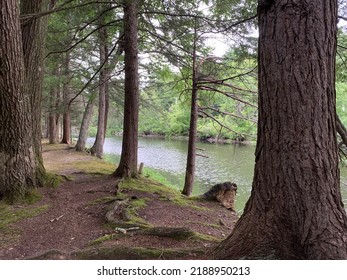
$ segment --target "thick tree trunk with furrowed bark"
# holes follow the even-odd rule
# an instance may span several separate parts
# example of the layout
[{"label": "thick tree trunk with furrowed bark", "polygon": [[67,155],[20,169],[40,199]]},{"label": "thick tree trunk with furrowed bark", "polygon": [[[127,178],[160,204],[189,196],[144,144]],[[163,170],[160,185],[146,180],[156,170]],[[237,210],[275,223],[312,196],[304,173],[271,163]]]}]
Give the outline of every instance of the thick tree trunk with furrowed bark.
[{"label": "thick tree trunk with furrowed bark", "polygon": [[125,61],[125,89],[124,112],[123,135],[122,150],[120,162],[118,167],[114,173],[115,176],[120,177],[131,177],[137,175],[137,164],[138,142],[138,121],[139,99],[138,68],[137,33],[137,0],[133,0],[131,1],[125,1],[124,14]]},{"label": "thick tree trunk with furrowed bark", "polygon": [[[43,88],[42,89],[44,70],[44,51],[46,35],[47,19],[46,17],[40,17],[35,19],[25,20],[21,22],[22,30],[22,43],[23,47],[25,68],[26,72],[25,85],[26,94],[30,97],[30,109],[32,121],[32,126],[33,146],[36,164],[36,176],[38,185],[44,185],[46,174],[43,164],[41,145],[41,103]],[[20,5],[21,15],[36,14],[48,10],[49,0],[36,0],[32,1],[26,0],[21,0]]]},{"label": "thick tree trunk with furrowed bark", "polygon": [[215,252],[215,257],[220,259],[259,258],[294,259],[347,259],[347,219],[340,195],[335,108],[335,64],[337,13],[337,1],[288,1],[259,1],[258,13],[259,21],[259,115],[255,172],[251,196],[240,219],[231,235],[219,245]]},{"label": "thick tree trunk with furrowed bark", "polygon": [[0,198],[5,198],[12,199],[24,195],[29,187],[37,186],[36,170],[35,151],[32,139],[32,123],[30,105],[30,97],[25,89],[25,65],[19,17],[19,12],[18,1],[14,0],[0,1],[0,36],[1,40],[0,49],[0,137]]}]

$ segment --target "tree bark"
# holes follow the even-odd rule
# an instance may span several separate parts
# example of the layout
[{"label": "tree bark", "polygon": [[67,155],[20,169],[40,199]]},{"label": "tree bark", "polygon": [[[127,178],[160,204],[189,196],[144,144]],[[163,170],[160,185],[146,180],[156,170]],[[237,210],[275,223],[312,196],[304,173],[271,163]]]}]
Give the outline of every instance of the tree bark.
[{"label": "tree bark", "polygon": [[63,114],[63,119],[62,126],[63,130],[62,131],[63,136],[62,137],[61,144],[70,144],[71,142],[71,118],[70,113],[71,112],[67,111]]},{"label": "tree bark", "polygon": [[[43,163],[41,143],[42,134],[41,127],[41,108],[43,89],[44,61],[44,51],[46,35],[47,21],[47,17],[41,17],[39,18],[22,22],[22,42],[24,54],[24,60],[26,72],[25,89],[30,97],[31,107],[32,126],[33,146],[35,156],[38,185],[43,185],[45,180],[46,174]],[[36,0],[34,1],[24,0],[20,2],[22,15],[40,13],[48,9],[49,1],[47,0]]]},{"label": "tree bark", "polygon": [[49,98],[50,106],[48,114],[48,132],[49,144],[54,144],[58,143],[58,128],[57,119],[58,117],[56,112],[56,108],[57,98],[56,89],[51,89]]},{"label": "tree bark", "polygon": [[[107,59],[108,51],[108,45],[107,38],[108,36],[106,27],[104,27],[99,29],[98,33],[99,37],[99,48],[100,64],[105,63],[103,69],[101,69],[99,76],[99,101],[98,122],[97,133],[95,141],[91,149],[91,153],[97,157],[102,158],[103,154],[103,147],[105,138],[106,130],[106,96],[108,95],[106,91],[109,87],[107,85],[109,82],[109,75],[108,62],[104,63]],[[104,19],[102,18],[99,23],[99,27],[100,26],[104,25]]]},{"label": "tree bark", "polygon": [[0,137],[0,199],[4,198],[12,200],[18,197],[24,196],[29,187],[33,187],[37,185],[35,152],[32,139],[32,121],[30,113],[30,97],[25,89],[25,66],[20,23],[18,1],[14,0],[0,1],[0,36],[1,40],[0,49]]},{"label": "tree bark", "polygon": [[78,139],[77,143],[75,147],[76,151],[85,151],[85,147],[88,136],[88,131],[91,118],[93,114],[94,105],[96,97],[96,93],[93,93],[90,97],[88,101],[87,105],[85,109],[81,125]]},{"label": "tree bark", "polygon": [[196,63],[197,57],[196,53],[197,35],[197,28],[195,27],[194,43],[193,48],[193,63],[192,67],[193,71],[192,84],[191,109],[190,122],[189,136],[188,147],[186,168],[184,190],[183,188],[182,194],[187,195],[185,196],[190,196],[193,190],[195,173],[196,157],[196,145],[197,131],[198,111],[198,107],[197,100],[198,96],[197,73],[197,68]]},{"label": "tree bark", "polygon": [[220,259],[259,258],[298,259],[347,259],[347,217],[342,203],[339,183],[338,152],[336,137],[335,96],[335,67],[337,12],[337,1],[311,1],[258,1],[259,33],[259,114],[255,172],[251,195],[242,215],[230,236],[217,247],[214,257]]},{"label": "tree bark", "polygon": [[137,34],[137,0],[132,1],[125,1],[124,11],[125,55],[125,91],[124,110],[123,133],[122,150],[120,162],[118,167],[114,173],[115,176],[120,177],[132,177],[137,175],[137,164],[138,142],[138,122],[139,100],[139,89],[138,66]]},{"label": "tree bark", "polygon": [[64,63],[64,76],[65,80],[64,81],[62,90],[64,106],[63,121],[62,126],[63,124],[63,129],[62,134],[63,132],[61,143],[64,144],[70,144],[71,140],[71,124],[70,107],[69,103],[70,103],[69,83],[70,67],[70,54],[69,51],[66,55]]}]

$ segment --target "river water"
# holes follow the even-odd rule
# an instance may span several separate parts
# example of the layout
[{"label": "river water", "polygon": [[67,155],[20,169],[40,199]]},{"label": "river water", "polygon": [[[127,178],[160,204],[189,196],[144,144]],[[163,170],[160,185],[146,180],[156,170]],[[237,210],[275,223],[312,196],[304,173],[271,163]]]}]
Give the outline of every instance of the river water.
[{"label": "river water", "polygon": [[[254,156],[255,146],[251,145],[219,145],[204,143],[197,143],[197,147],[204,150],[197,152],[207,157],[197,157],[196,175],[196,179],[193,192],[194,195],[202,194],[215,184],[227,181],[233,182],[237,184],[238,190],[235,207],[238,212],[242,211],[247,200],[250,194],[254,168]],[[181,190],[183,188],[187,149],[187,141],[183,140],[166,140],[154,138],[147,138],[139,137],[139,144],[138,163],[143,162],[145,166],[156,170],[164,176],[172,185]],[[116,164],[119,162],[121,151],[121,137],[110,137],[106,138],[104,148],[105,160]],[[347,208],[347,167],[341,167],[341,190],[345,207]],[[87,145],[93,145],[94,138],[89,138]]]}]

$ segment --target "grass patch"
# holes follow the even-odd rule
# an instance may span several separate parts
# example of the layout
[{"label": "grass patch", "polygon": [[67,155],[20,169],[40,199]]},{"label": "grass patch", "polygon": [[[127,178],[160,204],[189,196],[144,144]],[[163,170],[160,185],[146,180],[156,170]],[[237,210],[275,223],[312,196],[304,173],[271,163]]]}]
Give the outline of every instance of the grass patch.
[{"label": "grass patch", "polygon": [[178,186],[174,185],[173,185],[168,181],[166,177],[165,177],[156,170],[151,168],[145,167],[143,172],[143,176],[155,181],[156,181],[164,185],[173,189],[177,190],[179,189]]},{"label": "grass patch", "polygon": [[97,158],[92,157],[87,160],[80,161],[76,161],[72,163],[71,164],[72,167],[81,171],[85,173],[100,175],[108,175],[112,174],[115,170],[115,166],[102,160]]},{"label": "grass patch", "polygon": [[134,190],[151,194],[155,194],[159,195],[161,200],[170,202],[179,206],[186,207],[191,207],[198,210],[206,210],[206,208],[201,207],[194,205],[194,198],[190,198],[183,195],[178,191],[166,186],[159,182],[157,182],[148,178],[142,177],[138,179],[125,179],[119,183],[120,189]]}]

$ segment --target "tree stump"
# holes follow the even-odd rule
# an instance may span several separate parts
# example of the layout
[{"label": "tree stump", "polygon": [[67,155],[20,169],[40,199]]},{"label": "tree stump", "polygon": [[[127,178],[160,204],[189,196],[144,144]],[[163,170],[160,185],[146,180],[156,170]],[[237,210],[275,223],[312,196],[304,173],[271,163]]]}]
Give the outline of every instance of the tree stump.
[{"label": "tree stump", "polygon": [[230,210],[235,211],[234,208],[234,203],[237,190],[237,186],[235,183],[227,182],[223,182],[225,183],[220,183],[215,185],[207,192],[202,195],[202,197],[208,200],[216,200],[222,204],[225,207]]}]

